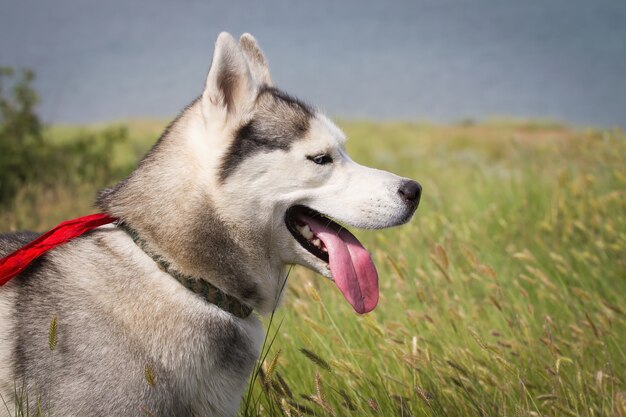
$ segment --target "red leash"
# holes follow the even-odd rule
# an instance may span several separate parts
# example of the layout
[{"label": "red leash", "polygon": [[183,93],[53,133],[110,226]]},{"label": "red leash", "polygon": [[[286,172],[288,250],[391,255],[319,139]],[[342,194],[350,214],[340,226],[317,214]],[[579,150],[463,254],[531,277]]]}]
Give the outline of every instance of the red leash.
[{"label": "red leash", "polygon": [[31,242],[5,257],[0,260],[0,286],[3,285],[30,265],[36,259],[48,251],[69,241],[97,227],[114,222],[118,219],[101,213],[94,214],[63,222]]}]

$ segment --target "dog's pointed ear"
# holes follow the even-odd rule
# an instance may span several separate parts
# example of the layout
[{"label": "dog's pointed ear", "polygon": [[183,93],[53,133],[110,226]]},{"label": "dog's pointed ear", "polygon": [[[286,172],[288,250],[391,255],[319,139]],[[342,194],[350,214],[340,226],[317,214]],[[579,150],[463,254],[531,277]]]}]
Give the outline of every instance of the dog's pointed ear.
[{"label": "dog's pointed ear", "polygon": [[228,115],[238,114],[246,111],[252,104],[256,96],[257,86],[253,78],[246,58],[237,41],[229,33],[223,32],[218,36],[215,46],[211,67],[208,74],[204,91],[202,96],[203,104],[207,109],[217,108],[226,109]]},{"label": "dog's pointed ear", "polygon": [[244,54],[248,62],[251,73],[256,83],[260,85],[264,84],[270,86],[272,85],[269,68],[267,61],[255,38],[250,33],[244,33],[240,38],[239,43]]}]

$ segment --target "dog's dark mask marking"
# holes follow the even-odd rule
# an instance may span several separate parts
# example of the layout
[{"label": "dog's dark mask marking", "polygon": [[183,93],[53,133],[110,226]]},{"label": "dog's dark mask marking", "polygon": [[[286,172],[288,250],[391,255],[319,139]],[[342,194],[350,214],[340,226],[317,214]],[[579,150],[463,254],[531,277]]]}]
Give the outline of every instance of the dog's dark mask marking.
[{"label": "dog's dark mask marking", "polygon": [[277,150],[287,151],[294,141],[304,137],[309,128],[310,119],[314,113],[308,105],[296,99],[273,87],[263,86],[258,93],[254,115],[251,120],[238,129],[231,145],[223,158],[220,170],[220,179],[222,183],[234,172],[242,161],[256,153]]}]

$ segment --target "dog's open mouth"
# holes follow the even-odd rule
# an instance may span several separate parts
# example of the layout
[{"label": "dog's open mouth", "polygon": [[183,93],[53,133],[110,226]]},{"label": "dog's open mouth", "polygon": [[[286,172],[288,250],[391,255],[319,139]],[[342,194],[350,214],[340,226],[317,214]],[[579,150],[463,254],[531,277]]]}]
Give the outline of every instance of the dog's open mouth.
[{"label": "dog's open mouth", "polygon": [[325,245],[317,235],[313,233],[309,224],[311,219],[316,219],[316,221],[328,225],[329,228],[332,227],[336,230],[342,228],[340,225],[318,212],[302,205],[293,206],[287,210],[285,221],[288,229],[294,237],[304,248],[317,257],[328,263],[329,259],[328,251]]},{"label": "dog's open mouth", "polygon": [[313,255],[329,264],[332,277],[344,296],[357,312],[362,314],[371,311],[376,307],[378,300],[378,278],[376,269],[368,252],[353,234],[327,216],[312,209],[301,205],[289,207],[285,216],[285,222],[288,229],[300,245]]}]

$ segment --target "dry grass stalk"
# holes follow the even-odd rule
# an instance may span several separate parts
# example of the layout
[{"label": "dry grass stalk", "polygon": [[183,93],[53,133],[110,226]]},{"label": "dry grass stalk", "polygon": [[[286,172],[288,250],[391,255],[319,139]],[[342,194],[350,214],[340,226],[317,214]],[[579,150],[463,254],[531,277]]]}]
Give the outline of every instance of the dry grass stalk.
[{"label": "dry grass stalk", "polygon": [[314,363],[321,368],[329,372],[332,372],[332,369],[329,363],[327,362],[318,355],[311,351],[305,348],[299,348],[300,352],[312,362]]},{"label": "dry grass stalk", "polygon": [[146,363],[145,369],[144,376],[147,383],[150,387],[155,387],[157,379],[155,375],[151,365],[147,364]]},{"label": "dry grass stalk", "polygon": [[49,347],[51,351],[54,351],[56,347],[57,341],[57,317],[58,316],[54,315],[51,321],[49,329],[49,333],[48,337]]}]

